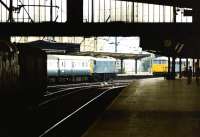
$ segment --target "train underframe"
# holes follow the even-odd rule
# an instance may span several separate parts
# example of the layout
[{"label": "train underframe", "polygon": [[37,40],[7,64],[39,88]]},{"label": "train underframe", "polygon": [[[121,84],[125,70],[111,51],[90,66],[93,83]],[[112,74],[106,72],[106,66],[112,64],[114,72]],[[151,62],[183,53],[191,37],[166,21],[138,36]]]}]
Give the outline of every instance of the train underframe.
[{"label": "train underframe", "polygon": [[66,76],[58,77],[52,76],[48,77],[48,80],[49,84],[60,83],[74,83],[89,82],[96,82],[107,81],[112,80],[116,78],[116,74],[114,73],[94,73],[93,75],[81,76]]}]

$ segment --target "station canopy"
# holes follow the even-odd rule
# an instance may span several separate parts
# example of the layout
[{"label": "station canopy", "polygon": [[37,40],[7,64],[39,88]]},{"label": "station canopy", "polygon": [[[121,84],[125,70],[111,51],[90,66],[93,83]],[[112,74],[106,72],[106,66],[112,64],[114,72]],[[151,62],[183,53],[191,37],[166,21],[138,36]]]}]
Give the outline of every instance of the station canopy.
[{"label": "station canopy", "polygon": [[112,57],[118,59],[124,59],[122,60],[127,59],[141,59],[146,57],[150,57],[152,55],[150,54],[145,54],[147,53],[143,54],[139,54],[125,53],[119,53],[103,52],[93,52],[87,51],[89,52],[85,52],[73,53],[73,55],[87,56],[100,57],[107,56]]}]

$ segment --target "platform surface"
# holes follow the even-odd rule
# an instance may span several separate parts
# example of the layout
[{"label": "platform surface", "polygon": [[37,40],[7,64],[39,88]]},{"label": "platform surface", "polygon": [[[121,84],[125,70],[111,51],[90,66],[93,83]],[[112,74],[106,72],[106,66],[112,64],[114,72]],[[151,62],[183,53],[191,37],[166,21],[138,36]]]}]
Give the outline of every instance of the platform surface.
[{"label": "platform surface", "polygon": [[153,79],[149,79],[137,80],[133,82],[130,86],[125,89],[107,109],[99,119],[86,131],[82,137],[200,137],[200,88],[193,79],[192,84],[188,85],[185,79],[181,80],[169,81],[165,80],[162,78],[157,78]]}]

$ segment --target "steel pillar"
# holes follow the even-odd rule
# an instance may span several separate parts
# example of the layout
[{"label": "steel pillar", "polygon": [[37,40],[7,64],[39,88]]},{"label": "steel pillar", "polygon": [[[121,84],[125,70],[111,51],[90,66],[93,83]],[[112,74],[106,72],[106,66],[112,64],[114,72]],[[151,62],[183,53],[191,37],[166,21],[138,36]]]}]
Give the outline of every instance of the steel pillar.
[{"label": "steel pillar", "polygon": [[177,16],[176,11],[176,6],[173,6],[173,22],[176,23],[176,14]]},{"label": "steel pillar", "polygon": [[50,3],[50,22],[54,21],[53,20],[53,0],[51,0]]},{"label": "steel pillar", "polygon": [[182,61],[180,57],[179,60],[179,78],[182,78]]},{"label": "steel pillar", "polygon": [[121,74],[123,74],[123,59],[121,59]]},{"label": "steel pillar", "polygon": [[94,0],[90,1],[92,2],[91,6],[92,4],[92,12],[91,15],[92,13],[91,17],[92,15],[91,19],[93,23],[94,21]]},{"label": "steel pillar", "polygon": [[196,67],[196,69],[200,67],[199,64],[200,66],[199,62],[200,64],[200,60],[198,59],[197,58],[195,69]]},{"label": "steel pillar", "polygon": [[172,60],[172,68],[171,79],[174,80],[176,75],[175,68],[175,64],[176,66],[175,61],[175,59],[177,58],[173,57]]},{"label": "steel pillar", "polygon": [[168,57],[168,75],[170,75],[171,69],[171,64],[170,57]]},{"label": "steel pillar", "polygon": [[200,13],[198,12],[200,12],[199,8],[194,8],[193,11],[193,23],[198,24],[200,23]]},{"label": "steel pillar", "polygon": [[137,66],[137,59],[135,59],[135,74],[137,74],[138,73],[137,68],[138,64]]},{"label": "steel pillar", "polygon": [[186,60],[186,73],[188,70],[189,66],[188,57]]},{"label": "steel pillar", "polygon": [[195,59],[193,59],[193,63],[192,66],[193,64],[192,69],[192,73],[194,77],[195,75]]},{"label": "steel pillar", "polygon": [[8,18],[9,22],[14,22],[13,17],[13,0],[10,0],[9,14],[9,20]]}]

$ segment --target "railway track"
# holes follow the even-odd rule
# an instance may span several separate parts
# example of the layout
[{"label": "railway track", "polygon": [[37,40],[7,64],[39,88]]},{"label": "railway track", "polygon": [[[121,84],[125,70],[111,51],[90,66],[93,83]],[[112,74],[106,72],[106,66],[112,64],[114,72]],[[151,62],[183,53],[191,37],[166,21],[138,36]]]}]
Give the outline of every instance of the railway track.
[{"label": "railway track", "polygon": [[[42,114],[44,115],[48,115],[48,117],[45,117],[47,122],[43,123],[45,124],[42,126],[46,128],[42,130],[41,129],[39,133],[41,133],[40,136],[45,136],[52,132],[55,128],[72,117],[84,109],[88,107],[91,103],[96,101],[103,96],[114,89],[117,89],[125,87],[133,81],[113,81],[111,82],[104,82],[86,83],[67,85],[60,85],[48,86],[46,94],[45,93],[44,97],[46,100],[39,104],[40,112],[44,113]],[[61,110],[58,114],[55,114],[55,110],[61,107],[65,108],[65,110]],[[62,115],[62,119],[61,117],[57,119],[51,118],[54,117],[60,117],[56,115]],[[52,109],[54,112],[51,111]],[[60,105],[65,105],[63,106]],[[52,119],[50,120],[47,119]],[[49,114],[50,111],[50,115]]]},{"label": "railway track", "polygon": [[[112,101],[109,99],[111,98],[107,98],[109,96],[107,95],[111,95],[110,93],[115,90],[118,89],[124,88],[126,86],[118,86],[114,87],[105,88],[97,89],[99,90],[93,94],[91,95],[93,96],[88,97],[88,99],[80,103],[78,106],[72,108],[76,108],[67,113],[66,114],[63,118],[58,121],[43,132],[39,137],[43,137],[54,136],[54,135],[56,136],[61,133],[63,132],[61,131],[60,130],[60,126],[62,129],[62,126],[66,126],[66,122],[67,124],[67,129],[70,126],[74,125],[73,120],[75,119],[73,118],[78,116],[79,115],[83,115],[82,111],[83,112],[87,112],[87,113],[92,110],[91,109],[90,107],[95,104],[98,104],[101,102],[103,104],[108,104],[105,102],[107,102]],[[108,99],[110,100],[108,101],[109,100],[106,101],[106,98]],[[92,92],[94,93],[95,92],[93,91],[89,91]],[[74,133],[70,133],[69,133],[70,135]],[[96,105],[94,106],[98,107]],[[78,128],[77,132],[79,130]],[[96,109],[95,110],[96,112]]]},{"label": "railway track", "polygon": [[[34,137],[39,136],[43,137],[50,136],[56,132],[60,134],[60,127],[73,128],[66,131],[77,129],[80,136],[82,130],[88,127],[88,125],[80,125],[79,122],[84,123],[90,123],[83,120],[89,120],[97,114],[99,114],[99,110],[104,110],[102,106],[107,106],[107,102],[111,102],[118,92],[114,92],[114,90],[122,88],[127,86],[131,82],[109,82],[87,83],[68,85],[61,85],[49,86],[46,93],[44,95],[42,101],[38,105],[33,108],[29,109],[20,109],[16,108],[16,112],[14,111],[8,116],[8,119],[4,119],[6,126],[5,128],[8,129],[5,134],[6,135],[16,137],[14,136],[30,137]],[[77,123],[77,116],[80,121]],[[71,134],[75,133],[68,133],[71,135],[68,135],[72,137]],[[76,124],[76,127],[71,126]],[[93,113],[97,113],[94,116]],[[12,130],[12,132],[9,131]]]},{"label": "railway track", "polygon": [[109,88],[112,87],[112,88],[121,86],[125,86],[129,85],[132,81],[133,80],[117,80],[108,82],[103,82],[85,83],[74,84],[62,85],[52,85],[47,87],[47,91],[45,92],[43,100],[39,105],[40,106],[44,105],[52,101],[56,100],[61,97],[64,96],[66,96],[74,94],[78,92],[80,92],[94,88],[97,89]]},{"label": "railway track", "polygon": [[132,81],[133,80],[115,80],[113,81],[106,82],[102,82],[86,83],[73,84],[61,85],[52,85],[47,87],[47,90],[44,96],[49,96],[57,94],[64,92],[65,92],[78,89],[89,88],[94,88],[92,87],[99,88],[113,87],[118,86],[125,86],[129,85]]}]

